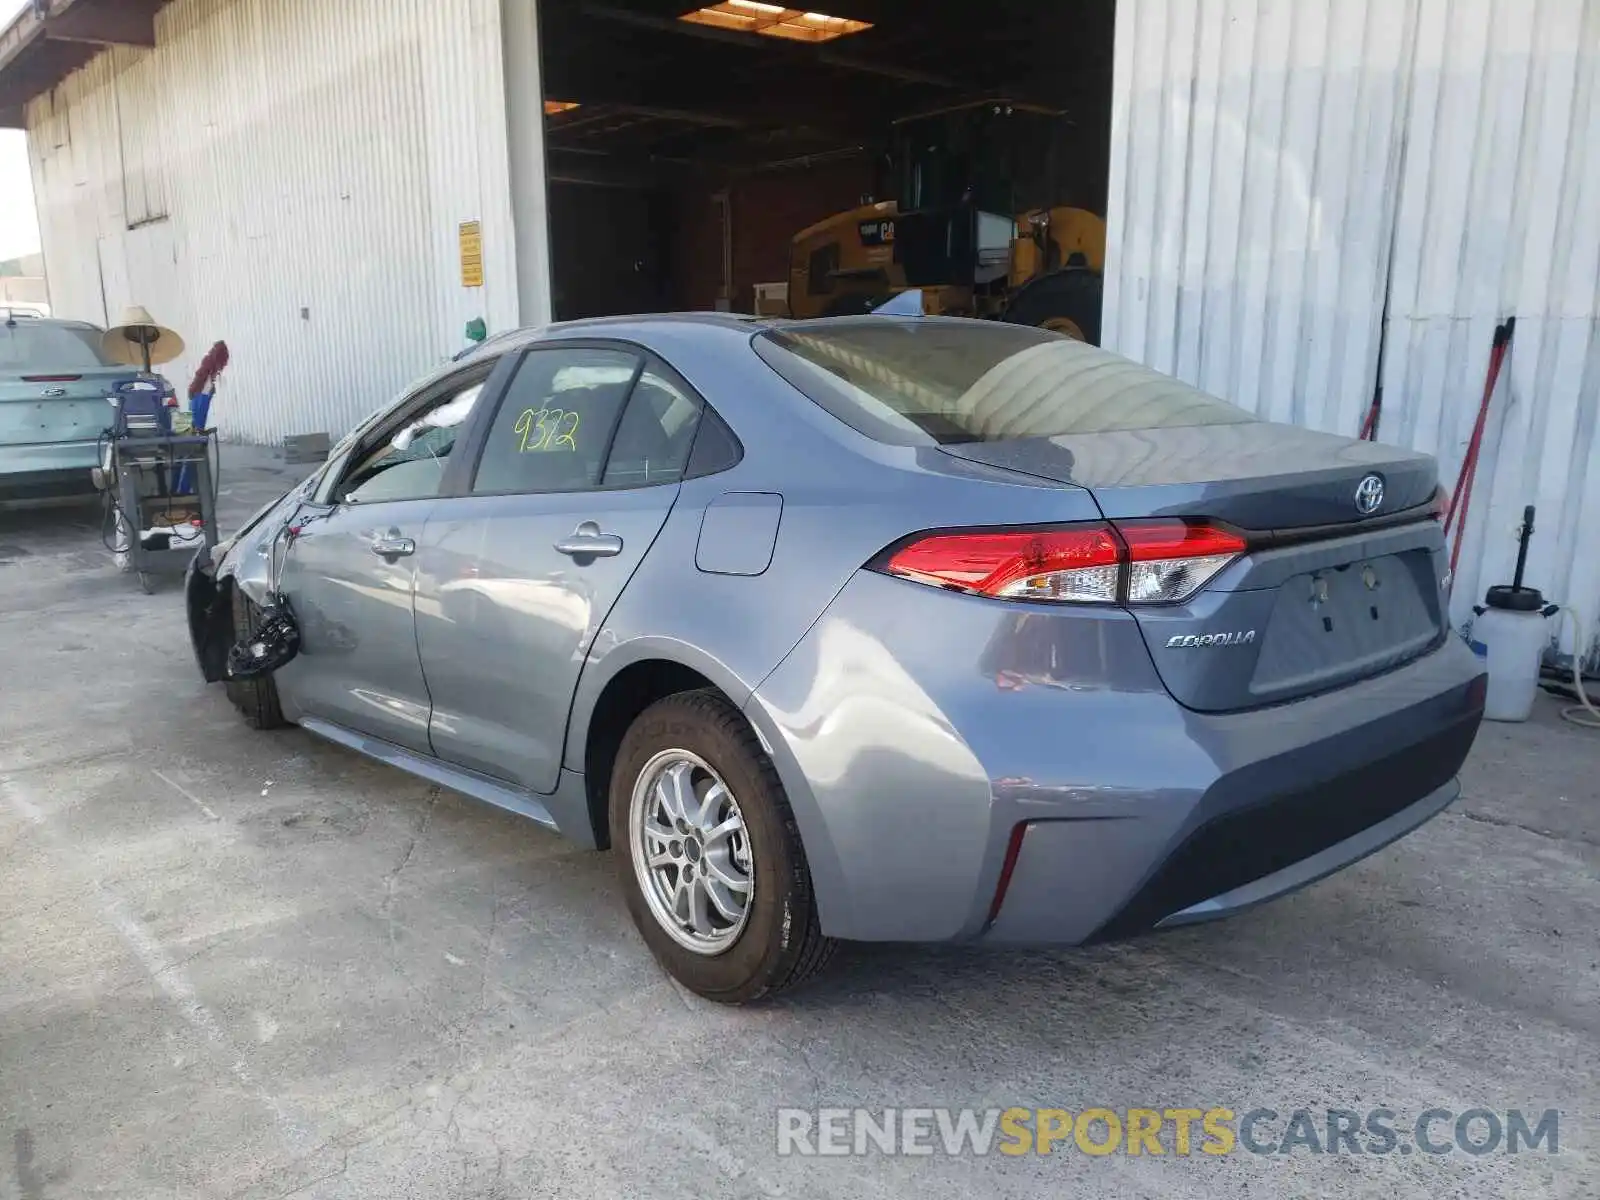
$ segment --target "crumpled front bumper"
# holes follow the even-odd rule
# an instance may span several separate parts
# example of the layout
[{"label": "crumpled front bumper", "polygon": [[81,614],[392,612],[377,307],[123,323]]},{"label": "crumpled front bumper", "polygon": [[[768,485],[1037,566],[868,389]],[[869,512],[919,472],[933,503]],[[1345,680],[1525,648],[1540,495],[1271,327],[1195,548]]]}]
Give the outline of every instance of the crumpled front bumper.
[{"label": "crumpled front bumper", "polygon": [[196,553],[186,569],[184,587],[186,611],[192,649],[203,678],[209,683],[222,681],[225,677],[226,656],[232,637],[231,611],[223,606],[230,604],[231,598],[225,588],[219,587],[215,575],[214,558],[220,558],[220,547],[203,546]]}]

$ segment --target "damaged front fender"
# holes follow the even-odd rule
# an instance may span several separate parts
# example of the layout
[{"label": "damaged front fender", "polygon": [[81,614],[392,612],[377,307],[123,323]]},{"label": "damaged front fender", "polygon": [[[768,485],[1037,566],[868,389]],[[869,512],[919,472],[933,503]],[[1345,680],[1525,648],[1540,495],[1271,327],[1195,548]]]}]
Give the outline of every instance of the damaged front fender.
[{"label": "damaged front fender", "polygon": [[231,540],[198,550],[187,571],[185,585],[187,615],[192,647],[203,678],[209,683],[229,679],[228,656],[238,638],[233,607],[236,589],[260,608],[271,608],[277,595],[277,579],[288,528],[299,510],[315,476],[256,513]]}]

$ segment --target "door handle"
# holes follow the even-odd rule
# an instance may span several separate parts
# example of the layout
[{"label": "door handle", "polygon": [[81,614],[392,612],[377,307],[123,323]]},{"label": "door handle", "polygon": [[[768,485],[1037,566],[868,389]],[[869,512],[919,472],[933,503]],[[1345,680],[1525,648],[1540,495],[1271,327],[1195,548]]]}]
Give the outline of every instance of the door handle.
[{"label": "door handle", "polygon": [[369,545],[373,553],[390,560],[403,556],[413,555],[417,547],[414,539],[400,536],[398,529],[392,529],[386,534],[375,534],[371,536]]},{"label": "door handle", "polygon": [[603,533],[596,522],[585,521],[571,534],[557,542],[554,547],[560,553],[577,559],[615,556],[621,553],[624,543],[621,537],[613,534]]}]

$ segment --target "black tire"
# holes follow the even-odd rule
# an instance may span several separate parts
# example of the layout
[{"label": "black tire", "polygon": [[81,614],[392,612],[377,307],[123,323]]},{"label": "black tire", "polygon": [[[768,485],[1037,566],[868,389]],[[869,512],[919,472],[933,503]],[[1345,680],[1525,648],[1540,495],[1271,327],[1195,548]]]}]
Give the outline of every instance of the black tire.
[{"label": "black tire", "polygon": [[1006,322],[1042,327],[1053,321],[1070,321],[1083,335],[1082,340],[1094,345],[1100,344],[1103,297],[1103,277],[1097,272],[1085,269],[1067,269],[1037,278],[1018,289],[1002,317]]},{"label": "black tire", "polygon": [[[290,724],[283,715],[275,682],[270,674],[252,679],[228,679],[224,685],[229,699],[240,711],[246,724],[253,729],[268,730],[283,728]],[[257,628],[260,618],[259,610],[236,586],[232,588],[232,621],[235,641],[241,641],[251,636]]]},{"label": "black tire", "polygon": [[[653,704],[637,718],[624,737],[612,771],[609,802],[610,827],[623,889],[631,916],[652,953],[672,977],[701,996],[720,1003],[741,1004],[793,987],[816,975],[832,957],[838,942],[821,934],[809,870],[795,819],[775,770],[745,718],[721,696],[708,690],[677,694]],[[756,884],[746,925],[727,949],[711,957],[680,945],[658,922],[644,895],[634,864],[634,846],[629,821],[633,786],[653,756],[666,749],[684,749],[706,761],[720,776],[737,800],[748,834]]]}]

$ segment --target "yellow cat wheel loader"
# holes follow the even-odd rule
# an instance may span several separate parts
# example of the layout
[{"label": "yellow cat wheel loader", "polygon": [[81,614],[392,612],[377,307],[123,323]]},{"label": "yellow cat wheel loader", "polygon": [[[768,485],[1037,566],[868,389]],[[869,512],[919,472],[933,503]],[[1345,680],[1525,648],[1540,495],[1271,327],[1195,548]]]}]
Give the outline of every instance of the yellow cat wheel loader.
[{"label": "yellow cat wheel loader", "polygon": [[920,290],[924,313],[985,317],[1050,328],[1095,344],[1099,341],[1106,232],[1104,218],[1085,208],[1057,202],[1083,183],[1061,177],[1062,113],[1007,100],[987,100],[895,122],[890,155],[896,198],[865,204],[812,225],[792,238],[788,296],[794,318],[865,313],[905,290]]}]

